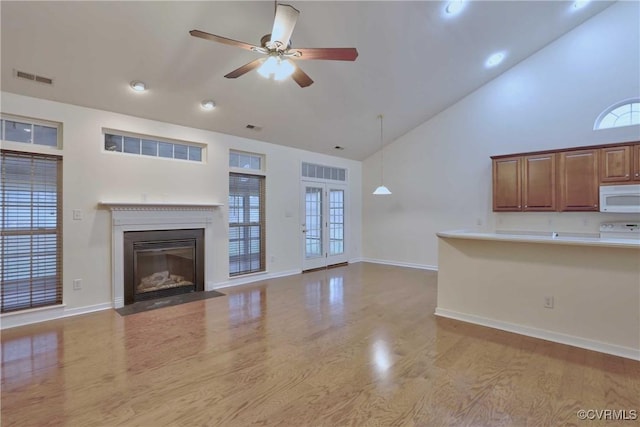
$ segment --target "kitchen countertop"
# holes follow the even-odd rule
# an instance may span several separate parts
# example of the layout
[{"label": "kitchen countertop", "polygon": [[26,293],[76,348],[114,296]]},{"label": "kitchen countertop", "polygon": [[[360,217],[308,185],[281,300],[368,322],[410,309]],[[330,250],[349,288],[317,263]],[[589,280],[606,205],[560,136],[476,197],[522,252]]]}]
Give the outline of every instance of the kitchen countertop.
[{"label": "kitchen countertop", "polygon": [[515,242],[550,244],[588,246],[613,247],[622,248],[635,248],[640,249],[640,240],[636,239],[622,239],[600,238],[598,234],[589,235],[585,234],[558,233],[557,237],[553,237],[551,233],[525,232],[496,232],[492,233],[463,230],[454,230],[452,231],[444,231],[436,233],[438,237],[445,238]]}]

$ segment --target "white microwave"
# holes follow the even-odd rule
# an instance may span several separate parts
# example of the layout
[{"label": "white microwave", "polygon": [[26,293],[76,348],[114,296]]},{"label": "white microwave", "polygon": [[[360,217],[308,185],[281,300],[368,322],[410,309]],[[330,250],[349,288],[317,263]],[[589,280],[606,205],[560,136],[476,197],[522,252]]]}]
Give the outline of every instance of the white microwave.
[{"label": "white microwave", "polygon": [[633,184],[631,185],[616,185],[600,186],[599,202],[600,204],[600,212],[615,213],[640,213],[640,184]]}]

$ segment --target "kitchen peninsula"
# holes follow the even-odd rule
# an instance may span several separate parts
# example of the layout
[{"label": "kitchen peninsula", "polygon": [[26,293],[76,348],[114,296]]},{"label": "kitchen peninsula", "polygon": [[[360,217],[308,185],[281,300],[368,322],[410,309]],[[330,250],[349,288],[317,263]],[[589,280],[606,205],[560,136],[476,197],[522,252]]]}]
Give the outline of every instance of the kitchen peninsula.
[{"label": "kitchen peninsula", "polygon": [[438,233],[439,247],[438,293],[436,315],[455,319],[633,359],[640,360],[640,240],[602,239],[596,236],[565,236],[561,235],[485,233],[454,231]]}]

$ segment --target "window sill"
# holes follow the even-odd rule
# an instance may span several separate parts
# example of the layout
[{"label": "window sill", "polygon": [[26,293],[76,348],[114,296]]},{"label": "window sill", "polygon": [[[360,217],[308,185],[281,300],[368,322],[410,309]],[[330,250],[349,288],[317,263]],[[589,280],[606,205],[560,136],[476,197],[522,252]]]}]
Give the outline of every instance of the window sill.
[{"label": "window sill", "polygon": [[244,274],[233,276],[228,276],[228,279],[231,281],[238,279],[240,279],[257,276],[264,275],[268,275],[268,271],[264,270],[266,271],[262,271]]}]

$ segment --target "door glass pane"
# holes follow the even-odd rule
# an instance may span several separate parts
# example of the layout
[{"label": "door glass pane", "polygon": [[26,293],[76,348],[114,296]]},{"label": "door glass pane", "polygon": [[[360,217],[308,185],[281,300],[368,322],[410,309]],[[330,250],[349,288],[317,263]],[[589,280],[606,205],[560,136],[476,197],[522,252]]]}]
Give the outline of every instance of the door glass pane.
[{"label": "door glass pane", "polygon": [[329,191],[329,254],[332,255],[340,254],[344,253],[344,191],[333,189]]},{"label": "door glass pane", "polygon": [[323,256],[323,247],[322,243],[323,233],[322,197],[323,189],[314,187],[306,187],[305,202],[305,222],[306,226],[305,243],[305,258],[311,258]]}]

